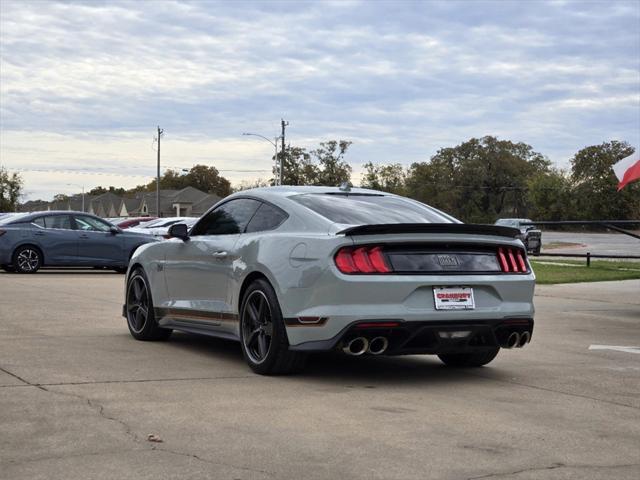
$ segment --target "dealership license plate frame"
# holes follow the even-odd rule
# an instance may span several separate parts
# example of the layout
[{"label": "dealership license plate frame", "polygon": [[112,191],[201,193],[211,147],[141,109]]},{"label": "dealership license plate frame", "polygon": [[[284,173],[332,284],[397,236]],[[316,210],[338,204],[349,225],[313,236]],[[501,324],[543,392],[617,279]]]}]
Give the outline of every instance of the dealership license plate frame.
[{"label": "dealership license plate frame", "polygon": [[[475,310],[475,299],[473,289],[472,287],[462,286],[434,286],[433,291],[435,310]],[[445,294],[452,295],[455,297],[443,298],[437,294]],[[454,299],[457,294],[461,297],[466,297],[459,300]]]}]

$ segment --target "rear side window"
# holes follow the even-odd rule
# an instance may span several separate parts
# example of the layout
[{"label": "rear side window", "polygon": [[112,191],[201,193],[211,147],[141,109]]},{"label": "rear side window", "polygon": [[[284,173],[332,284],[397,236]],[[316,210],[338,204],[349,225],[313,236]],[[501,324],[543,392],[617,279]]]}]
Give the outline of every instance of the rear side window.
[{"label": "rear side window", "polygon": [[220,206],[208,214],[200,221],[195,225],[191,234],[192,236],[203,235],[218,235],[243,233],[249,222],[260,205],[260,202],[252,199],[246,199],[242,198],[229,201]]},{"label": "rear side window", "polygon": [[69,215],[55,215],[44,217],[44,227],[48,229],[63,229],[68,230],[72,229],[71,216]]},{"label": "rear side window", "polygon": [[247,226],[246,231],[247,233],[254,232],[272,230],[276,228],[287,218],[287,214],[279,208],[265,203],[262,203]]},{"label": "rear side window", "polygon": [[32,223],[42,228],[46,228],[45,227],[44,217],[38,217],[32,221]]},{"label": "rear side window", "polygon": [[310,209],[335,223],[356,225],[375,224],[418,223],[451,223],[455,220],[424,205],[401,198],[381,195],[343,194],[301,194],[289,198]]}]

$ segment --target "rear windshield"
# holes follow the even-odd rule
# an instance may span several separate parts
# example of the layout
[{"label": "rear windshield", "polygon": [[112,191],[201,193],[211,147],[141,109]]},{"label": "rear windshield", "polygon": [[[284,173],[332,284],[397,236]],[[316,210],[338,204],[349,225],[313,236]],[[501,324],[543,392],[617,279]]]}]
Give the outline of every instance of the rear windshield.
[{"label": "rear windshield", "polygon": [[289,198],[310,209],[335,223],[355,225],[372,224],[420,223],[453,223],[454,219],[425,205],[398,197],[380,195],[344,194],[300,194]]},{"label": "rear windshield", "polygon": [[11,214],[7,214],[0,217],[0,225],[4,224],[8,224],[14,222],[18,222],[23,218],[28,216],[32,214],[29,213],[9,213]]}]

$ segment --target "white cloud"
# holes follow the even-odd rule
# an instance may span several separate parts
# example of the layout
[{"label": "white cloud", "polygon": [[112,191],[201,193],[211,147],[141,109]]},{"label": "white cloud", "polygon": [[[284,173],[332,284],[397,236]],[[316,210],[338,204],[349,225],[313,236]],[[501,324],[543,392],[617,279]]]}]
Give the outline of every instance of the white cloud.
[{"label": "white cloud", "polygon": [[[107,168],[138,175],[143,166],[154,172],[151,138],[155,125],[161,124],[167,133],[166,156],[182,166],[208,162],[231,170],[270,169],[271,145],[239,136],[248,130],[268,136],[277,135],[280,117],[290,120],[289,139],[308,148],[328,138],[346,138],[355,141],[349,157],[356,166],[366,161],[409,163],[426,159],[439,148],[489,133],[528,143],[560,163],[581,146],[615,137],[638,143],[640,116],[637,97],[640,90],[640,4],[632,1],[607,4],[516,2],[318,2],[297,4],[273,2],[160,2],[161,8],[150,9],[145,2],[88,3],[3,1],[0,25],[0,162],[10,167]],[[32,172],[27,190],[50,195],[64,182],[64,173],[54,186]],[[229,171],[228,175],[233,181],[267,175]],[[114,177],[110,181],[134,186],[141,178]],[[85,175],[86,183],[105,184],[103,177]]]}]

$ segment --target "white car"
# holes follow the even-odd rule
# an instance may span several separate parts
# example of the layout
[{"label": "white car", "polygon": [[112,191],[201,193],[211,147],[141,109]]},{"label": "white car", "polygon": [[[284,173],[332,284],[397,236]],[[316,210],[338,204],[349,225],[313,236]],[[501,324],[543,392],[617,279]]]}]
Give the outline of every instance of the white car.
[{"label": "white car", "polygon": [[162,237],[167,237],[169,226],[179,223],[183,223],[189,226],[193,226],[198,219],[198,217],[167,217],[163,218],[160,218],[128,229],[128,231],[147,234]]}]

